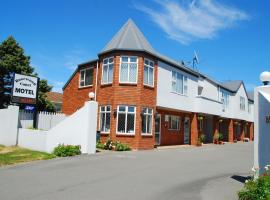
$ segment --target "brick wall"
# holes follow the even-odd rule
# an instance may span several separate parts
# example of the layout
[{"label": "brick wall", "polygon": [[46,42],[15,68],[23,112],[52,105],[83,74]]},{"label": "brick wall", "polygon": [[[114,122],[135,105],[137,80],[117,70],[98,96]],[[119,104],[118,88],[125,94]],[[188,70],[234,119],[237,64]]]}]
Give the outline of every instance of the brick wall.
[{"label": "brick wall", "polygon": [[69,83],[66,87],[63,92],[63,101],[62,110],[65,114],[69,115],[73,113],[84,105],[84,104],[89,98],[88,96],[89,92],[94,92],[95,90],[96,72],[95,63],[91,63],[93,64],[84,65],[79,69],[90,67],[94,67],[93,78],[93,85],[87,87],[79,88],[79,81],[80,71],[78,70],[73,77]]}]

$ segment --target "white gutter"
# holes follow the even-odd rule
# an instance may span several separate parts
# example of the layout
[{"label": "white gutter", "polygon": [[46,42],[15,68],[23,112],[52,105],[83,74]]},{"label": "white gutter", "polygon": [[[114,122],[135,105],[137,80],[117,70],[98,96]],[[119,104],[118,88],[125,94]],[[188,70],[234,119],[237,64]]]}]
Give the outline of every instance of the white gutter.
[{"label": "white gutter", "polygon": [[96,79],[95,92],[95,102],[97,98],[97,90],[98,84],[97,86],[98,80],[98,62],[97,60],[96,67],[97,65],[96,75]]}]

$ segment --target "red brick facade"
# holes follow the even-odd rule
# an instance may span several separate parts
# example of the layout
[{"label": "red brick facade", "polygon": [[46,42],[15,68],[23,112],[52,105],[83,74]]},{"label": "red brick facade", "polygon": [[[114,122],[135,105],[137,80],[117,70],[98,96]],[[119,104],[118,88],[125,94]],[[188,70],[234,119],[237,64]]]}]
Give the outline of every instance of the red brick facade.
[{"label": "red brick facade", "polygon": [[[190,128],[189,129],[189,144],[193,145],[197,145],[198,137],[204,132],[199,129],[199,123],[198,118],[199,114],[158,108],[156,108],[157,86],[158,73],[157,66],[157,59],[145,53],[139,52],[129,52],[113,51],[113,52],[101,55],[98,60],[98,69],[96,61],[87,64],[81,65],[68,84],[64,89],[63,100],[63,105],[62,109],[65,114],[71,114],[83,106],[85,101],[89,100],[88,93],[92,92],[96,93],[96,99],[100,106],[111,105],[110,133],[101,133],[101,141],[104,142],[109,137],[114,141],[120,141],[129,145],[134,149],[152,149],[155,145],[155,114],[161,114],[161,134],[160,145],[179,145],[184,144],[184,127],[185,119],[189,119]],[[243,126],[246,126],[246,122],[239,121],[231,119],[221,119],[217,116],[213,116],[212,137],[220,131],[220,125],[226,128],[224,140],[231,142],[236,138],[241,141],[244,137],[244,131]],[[135,125],[135,135],[123,135],[117,134],[117,118],[115,114],[119,105],[129,105],[136,106]],[[120,59],[121,55],[130,56],[137,56],[138,60],[137,84],[125,84],[119,83],[119,73]],[[113,76],[113,80],[111,84],[101,85],[103,58],[113,57],[114,61]],[[152,135],[141,135],[142,121],[141,113],[143,107],[152,108],[153,112]],[[154,87],[145,86],[143,83],[144,65],[144,59],[147,58],[154,61]],[[79,88],[79,82],[80,70],[89,67],[93,67],[93,85],[81,88]],[[165,118],[166,115],[175,115],[180,117],[180,130],[169,130],[169,123]],[[253,140],[253,123],[247,123],[248,137]],[[237,136],[236,131],[238,125],[241,125],[241,134]],[[99,129],[99,119],[98,121],[98,131]],[[96,74],[98,75],[97,80],[96,79]]]}]

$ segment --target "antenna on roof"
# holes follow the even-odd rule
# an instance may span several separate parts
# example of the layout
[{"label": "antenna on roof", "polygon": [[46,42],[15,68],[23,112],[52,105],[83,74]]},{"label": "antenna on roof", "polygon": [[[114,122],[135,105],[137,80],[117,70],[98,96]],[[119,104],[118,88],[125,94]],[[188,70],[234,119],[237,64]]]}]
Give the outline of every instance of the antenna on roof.
[{"label": "antenna on roof", "polygon": [[194,51],[193,60],[192,61],[193,65],[193,69],[194,71],[196,67],[196,71],[197,69],[196,65],[199,64],[199,59],[197,54],[195,50]]}]

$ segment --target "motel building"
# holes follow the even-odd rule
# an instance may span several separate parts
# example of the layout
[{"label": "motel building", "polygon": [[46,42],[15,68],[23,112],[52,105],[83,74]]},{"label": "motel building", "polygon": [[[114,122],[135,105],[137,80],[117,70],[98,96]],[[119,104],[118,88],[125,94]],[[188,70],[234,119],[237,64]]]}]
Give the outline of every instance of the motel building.
[{"label": "motel building", "polygon": [[206,143],[213,143],[214,135],[218,133],[223,133],[223,141],[228,142],[241,141],[245,138],[253,139],[253,97],[247,93],[243,81],[218,82],[205,75],[198,72],[157,52],[153,48],[133,21],[129,19],[98,55],[96,59],[80,64],[71,76],[63,88],[63,112],[69,115],[80,109],[89,98],[88,93],[94,91],[96,100],[99,104],[98,119],[98,129],[101,133],[101,142],[105,141],[109,137],[114,141],[120,141],[129,145],[134,149],[151,149],[156,146],[171,145],[181,145],[185,144],[196,145],[200,134],[206,134]]}]

